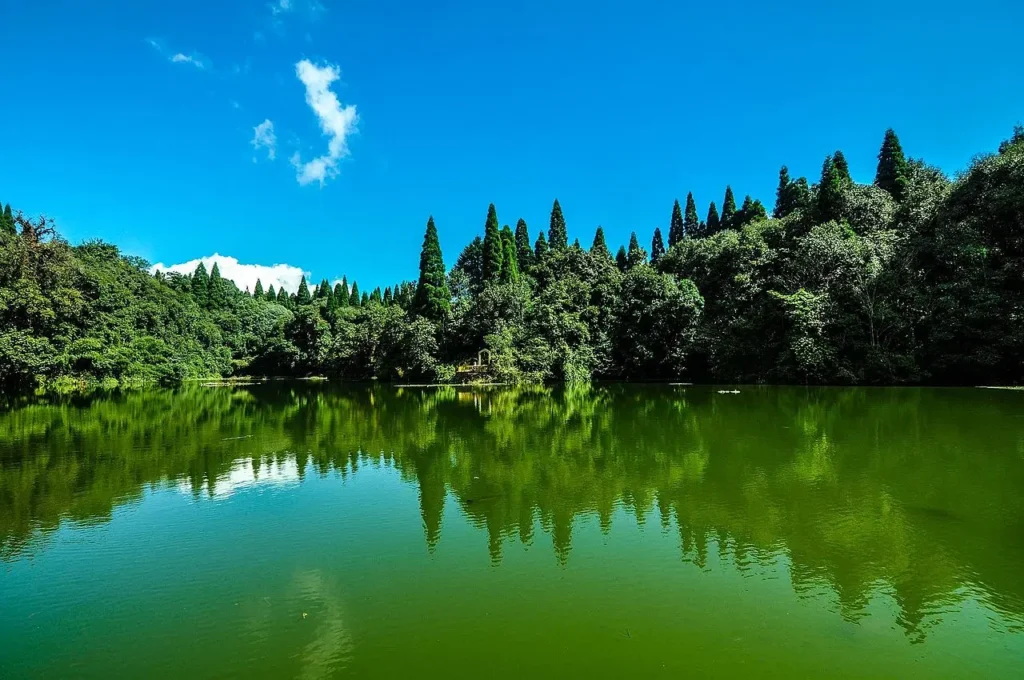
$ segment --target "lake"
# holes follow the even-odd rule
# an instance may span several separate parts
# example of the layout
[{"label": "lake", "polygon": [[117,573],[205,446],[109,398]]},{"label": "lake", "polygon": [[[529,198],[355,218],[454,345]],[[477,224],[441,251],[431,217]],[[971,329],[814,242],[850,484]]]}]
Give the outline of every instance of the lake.
[{"label": "lake", "polygon": [[250,386],[200,387],[20,401],[0,410],[0,676],[7,678],[351,677],[482,678],[559,677],[1024,677],[1024,392],[960,389],[739,388],[738,394],[694,386],[609,386],[511,389],[351,387],[273,381]]}]

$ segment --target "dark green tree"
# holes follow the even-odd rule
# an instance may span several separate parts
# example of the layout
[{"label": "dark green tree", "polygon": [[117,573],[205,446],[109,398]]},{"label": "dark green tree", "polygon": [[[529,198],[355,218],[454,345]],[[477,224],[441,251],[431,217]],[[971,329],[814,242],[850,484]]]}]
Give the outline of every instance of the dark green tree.
[{"label": "dark green tree", "polygon": [[289,295],[282,285],[279,289],[277,293],[277,302],[283,306],[290,308],[291,306],[291,299]]},{"label": "dark green tree", "polygon": [[550,217],[548,236],[549,247],[553,250],[565,250],[568,246],[568,237],[564,217],[558,200],[556,199],[553,204]]},{"label": "dark green tree", "polygon": [[627,252],[625,246],[620,246],[616,254],[615,261],[619,270],[625,272],[629,267],[629,261]]},{"label": "dark green tree", "polygon": [[594,257],[603,260],[608,261],[612,261],[612,256],[607,246],[603,227],[598,226],[596,230],[590,252]]},{"label": "dark green tree", "polygon": [[392,288],[390,287],[386,287],[383,296],[383,303],[386,307],[393,303],[393,299]]},{"label": "dark green tree", "polygon": [[214,262],[209,278],[209,287],[208,304],[211,309],[222,309],[227,305],[228,292],[226,287],[226,283],[221,276],[218,264]]},{"label": "dark green tree", "polygon": [[627,268],[631,269],[645,263],[647,259],[647,252],[640,246],[635,232],[632,232],[627,253]]},{"label": "dark green tree", "polygon": [[848,164],[842,151],[840,150],[836,150],[833,156],[833,162],[837,173],[844,186],[852,184],[852,179],[850,173]]},{"label": "dark green tree", "polygon": [[834,156],[826,156],[822,166],[821,176],[818,187],[816,209],[818,222],[822,223],[840,219],[844,182],[841,171],[836,166]]},{"label": "dark green tree", "polygon": [[686,204],[683,221],[683,231],[684,237],[692,238],[698,234],[700,230],[699,225],[699,219],[695,202],[691,191],[687,196]]},{"label": "dark green tree", "polygon": [[541,260],[546,256],[549,251],[549,249],[543,230],[539,234],[534,247],[535,261],[539,262]]},{"label": "dark green tree", "polygon": [[361,304],[361,297],[359,293],[358,283],[355,281],[352,282],[349,298],[349,306],[354,307],[359,307]]},{"label": "dark green tree", "polygon": [[338,282],[334,285],[332,298],[333,298],[335,308],[346,307],[348,304],[348,298],[347,283],[343,277],[342,281]]},{"label": "dark green tree", "polygon": [[378,285],[371,294],[369,299],[372,304],[383,304],[383,298],[382,291]]},{"label": "dark green tree", "polygon": [[309,304],[311,301],[311,297],[304,274],[301,278],[298,289],[296,293],[296,303],[300,305]]},{"label": "dark green tree", "polygon": [[360,306],[365,307],[369,304],[370,300],[369,293],[363,292],[361,296],[360,302]]},{"label": "dark green tree", "polygon": [[8,203],[0,214],[0,233],[4,233],[10,235],[15,235],[17,232],[15,221],[12,212],[10,204]]},{"label": "dark green tree", "polygon": [[735,198],[731,186],[727,186],[723,203],[720,221],[720,230],[725,229],[731,229],[735,227],[736,211],[737,213]]},{"label": "dark green tree", "polygon": [[209,303],[209,297],[210,279],[204,264],[200,262],[193,273],[191,281],[191,288],[192,294],[199,306],[203,308],[208,307]]},{"label": "dark green tree", "polygon": [[327,279],[323,278],[319,285],[316,292],[316,299],[329,300],[333,295],[331,287]]},{"label": "dark green tree", "polygon": [[456,262],[454,269],[463,272],[468,280],[471,288],[474,292],[479,292],[484,285],[484,251],[483,240],[477,235],[461,252]]},{"label": "dark green tree", "polygon": [[651,250],[651,263],[656,264],[661,257],[665,254],[666,250],[662,234],[660,228],[656,227],[653,234]]},{"label": "dark green tree", "polygon": [[447,317],[450,311],[451,297],[447,282],[446,271],[435,225],[432,216],[428,220],[421,251],[420,266],[420,273],[414,306],[417,314],[431,320],[439,321]]},{"label": "dark green tree", "polygon": [[277,302],[277,294],[272,283],[266,291],[264,296],[264,300],[268,302]]},{"label": "dark green tree", "polygon": [[483,274],[485,283],[498,282],[501,276],[503,253],[503,246],[495,208],[492,203],[489,207],[485,227],[485,234],[483,242]]},{"label": "dark green tree", "polygon": [[707,236],[712,235],[720,231],[721,227],[719,215],[716,204],[713,200],[709,206],[707,217],[702,233],[703,236]]},{"label": "dark green tree", "polygon": [[776,220],[787,216],[793,212],[795,208],[791,203],[791,182],[787,166],[783,165],[780,169],[779,174],[779,181],[777,187],[775,205],[773,211],[773,216]]},{"label": "dark green tree", "polygon": [[668,247],[670,249],[682,240],[685,236],[685,229],[682,211],[678,200],[675,200],[670,220],[670,225],[668,239]]},{"label": "dark green tree", "polygon": [[527,224],[521,217],[517,223],[515,234],[516,249],[518,264],[520,271],[527,271],[533,266],[534,253],[531,244]]},{"label": "dark green tree", "polygon": [[258,278],[253,291],[253,297],[258,300],[263,300],[265,293],[260,279]]},{"label": "dark green tree", "polygon": [[892,195],[895,200],[901,201],[905,192],[909,176],[909,165],[905,157],[899,140],[893,129],[889,128],[885,133],[884,139],[878,155],[878,163],[876,171],[875,184]]},{"label": "dark green tree", "polygon": [[756,221],[767,219],[767,213],[762,203],[758,200],[754,200],[750,195],[746,195],[743,203],[737,214],[737,228],[750,224]]}]

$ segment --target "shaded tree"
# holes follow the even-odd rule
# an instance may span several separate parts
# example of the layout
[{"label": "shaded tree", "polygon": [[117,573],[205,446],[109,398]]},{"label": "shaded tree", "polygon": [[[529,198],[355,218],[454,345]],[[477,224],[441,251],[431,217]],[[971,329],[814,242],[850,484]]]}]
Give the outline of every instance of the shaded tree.
[{"label": "shaded tree", "polygon": [[631,269],[645,263],[647,259],[647,252],[640,246],[635,232],[632,232],[627,253],[627,268]]},{"label": "shaded tree", "polygon": [[660,228],[656,227],[653,234],[651,250],[651,263],[656,264],[659,259],[665,254],[666,250],[665,245]]},{"label": "shaded tree", "polygon": [[709,206],[707,217],[703,231],[703,236],[709,236],[719,232],[721,229],[720,219],[716,204],[713,200]]},{"label": "shaded tree", "polygon": [[533,266],[534,252],[531,245],[527,224],[521,217],[517,223],[515,234],[515,238],[518,266],[521,271],[527,271]]},{"label": "shaded tree", "polygon": [[683,236],[692,238],[698,234],[700,230],[699,225],[699,219],[695,202],[691,191],[687,196],[686,204],[683,221]]},{"label": "shaded tree", "polygon": [[536,261],[540,261],[546,256],[549,251],[548,243],[542,230],[539,234],[534,247],[535,259]]},{"label": "shaded tree", "polygon": [[483,276],[485,283],[496,282],[500,280],[503,256],[503,248],[501,235],[494,205],[490,204],[485,225],[485,235],[483,241]]},{"label": "shaded tree", "polygon": [[204,265],[201,261],[197,266],[191,278],[191,288],[192,294],[199,306],[206,308],[209,304],[209,298],[210,278]]},{"label": "shaded tree", "polygon": [[629,258],[625,246],[620,246],[616,254],[615,261],[619,270],[625,272],[629,267]]},{"label": "shaded tree", "polygon": [[601,260],[612,261],[612,256],[607,246],[603,227],[598,226],[596,230],[592,245],[590,251],[591,255]]},{"label": "shaded tree", "polygon": [[909,167],[898,138],[893,129],[889,128],[885,133],[884,139],[878,155],[878,162],[875,179],[875,185],[889,193],[898,201],[902,200],[908,179]]},{"label": "shaded tree", "polygon": [[735,223],[737,210],[734,195],[731,186],[727,186],[723,203],[720,221],[720,229],[730,229],[735,228]]},{"label": "shaded tree", "polygon": [[553,250],[565,250],[568,246],[568,240],[565,222],[559,202],[556,198],[551,211],[548,235],[548,241],[549,247]]},{"label": "shaded tree", "polygon": [[301,278],[296,295],[296,304],[301,305],[309,304],[312,298],[310,294],[305,276],[303,275]]},{"label": "shaded tree", "polygon": [[670,224],[668,240],[668,247],[670,249],[682,240],[685,236],[685,231],[684,220],[681,208],[678,200],[675,200],[670,220]]},{"label": "shaded tree", "polygon": [[448,287],[446,273],[436,228],[432,216],[428,220],[421,250],[420,273],[414,306],[415,313],[432,320],[437,321],[444,319],[450,312],[451,295]]}]

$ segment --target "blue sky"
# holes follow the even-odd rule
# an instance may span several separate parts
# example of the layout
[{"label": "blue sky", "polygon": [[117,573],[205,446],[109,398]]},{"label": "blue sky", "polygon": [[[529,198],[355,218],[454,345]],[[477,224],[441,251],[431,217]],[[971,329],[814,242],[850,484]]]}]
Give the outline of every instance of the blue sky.
[{"label": "blue sky", "polygon": [[525,217],[533,234],[546,225],[552,199],[559,197],[572,236],[588,245],[599,223],[615,247],[635,229],[646,245],[655,226],[666,227],[673,200],[693,190],[702,216],[710,199],[720,203],[726,183],[771,205],[780,164],[815,180],[825,153],[843,148],[856,180],[870,181],[884,128],[895,127],[907,152],[955,173],[977,152],[992,150],[1024,116],[1024,56],[1017,36],[1024,14],[1020,2],[876,1],[831,4],[819,1],[710,3],[525,0],[515,3],[390,0],[93,0],[3,0],[0,4],[0,81],[7,95],[0,112],[0,199],[28,212],[51,215],[71,242],[100,237],[154,262],[179,263],[216,253],[253,264],[287,263],[320,278],[355,277],[364,289],[415,277],[424,224],[433,213],[448,264],[483,226],[488,203],[495,202],[503,224]]}]

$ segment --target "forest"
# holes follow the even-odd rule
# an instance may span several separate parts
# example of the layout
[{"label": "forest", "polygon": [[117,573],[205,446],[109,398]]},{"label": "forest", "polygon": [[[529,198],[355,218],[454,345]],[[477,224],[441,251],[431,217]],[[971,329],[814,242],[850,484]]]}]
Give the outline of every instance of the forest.
[{"label": "forest", "polygon": [[[667,235],[657,228],[612,252],[599,225],[591,237],[570,239],[560,204],[555,199],[547,228],[533,236],[524,220],[503,227],[494,204],[488,208],[482,230],[446,268],[433,218],[427,220],[417,280],[361,292],[357,281],[301,283],[296,294],[270,288],[241,291],[217,270],[199,266],[191,276],[149,271],[149,263],[97,240],[71,246],[46,217],[30,218],[7,205],[0,216],[0,388],[7,391],[100,385],[175,384],[190,379],[236,376],[320,376],[335,380],[409,383],[486,382],[526,383],[604,380],[824,384],[1019,384],[1024,378],[1024,127],[1018,126],[996,151],[979,155],[956,178],[905,154],[894,131],[884,133],[873,184],[855,183],[842,150],[826,155],[817,181],[791,176],[783,165],[772,211],[749,195],[738,201],[730,187],[701,213],[692,194],[672,205]],[[470,367],[484,348],[491,357],[482,371]]]}]

